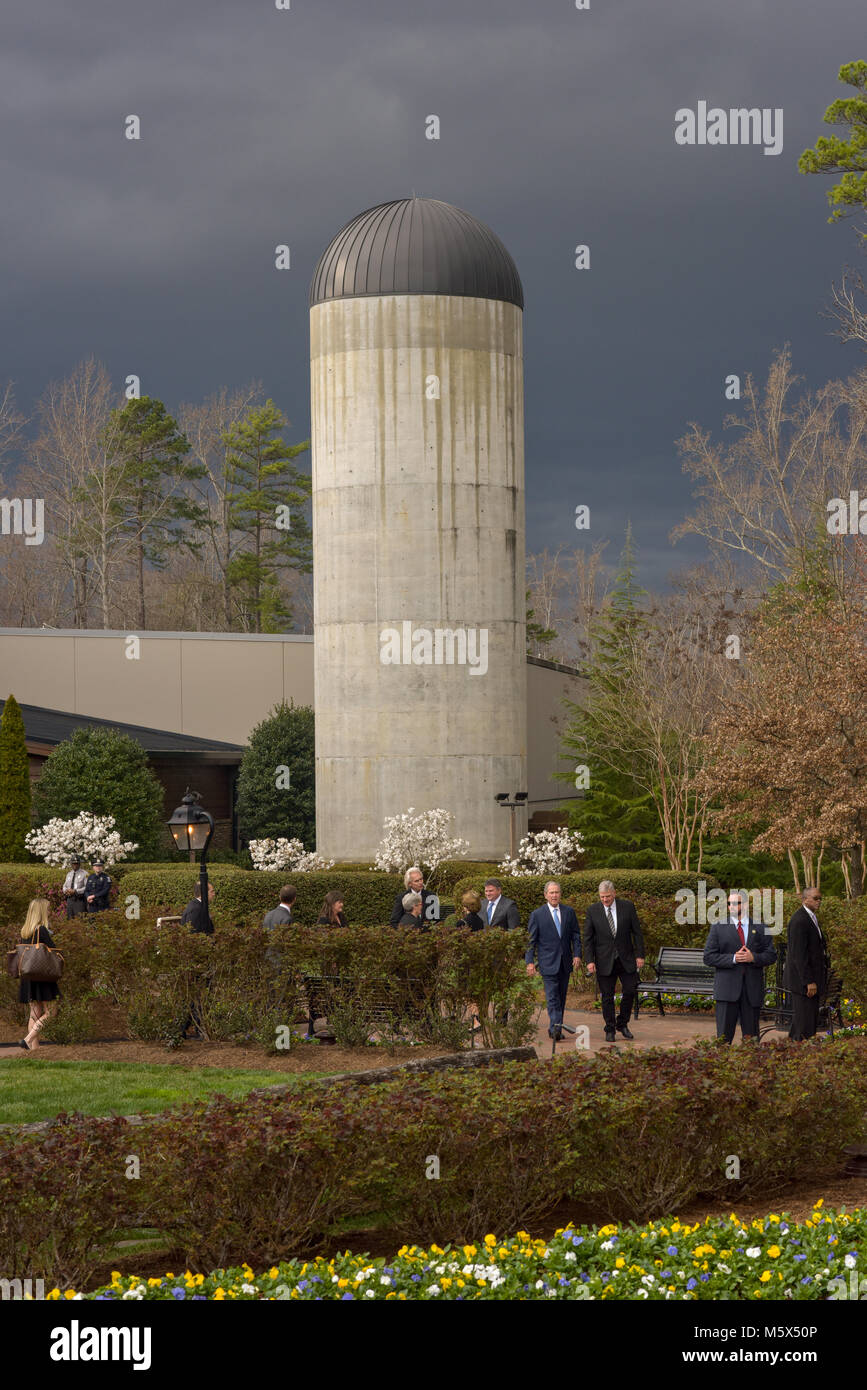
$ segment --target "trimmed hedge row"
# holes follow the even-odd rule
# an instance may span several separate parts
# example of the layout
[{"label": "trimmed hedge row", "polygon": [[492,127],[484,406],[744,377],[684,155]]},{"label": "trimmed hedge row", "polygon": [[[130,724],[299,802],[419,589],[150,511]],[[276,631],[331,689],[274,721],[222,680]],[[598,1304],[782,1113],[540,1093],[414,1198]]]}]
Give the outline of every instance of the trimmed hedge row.
[{"label": "trimmed hedge row", "polygon": [[[770,1192],[776,1184],[828,1177],[838,1171],[844,1146],[862,1138],[867,1104],[867,1041],[818,1042],[730,1048],[715,1042],[688,1049],[505,1065],[478,1073],[417,1076],[366,1088],[300,1083],[289,1097],[264,1094],[191,1106],[134,1127],[122,1121],[61,1116],[38,1139],[0,1134],[0,1263],[9,1277],[44,1276],[60,1287],[85,1284],[105,1244],[129,1227],[154,1227],[166,1236],[189,1269],[202,1271],[247,1261],[266,1264],[314,1249],[348,1223],[384,1221],[413,1240],[476,1241],[492,1230],[519,1229],[547,1214],[566,1196],[596,1203],[601,1217],[653,1218],[701,1197],[733,1200]],[[140,1160],[140,1180],[126,1179],[131,1153]],[[58,1174],[76,1175],[57,1203]],[[428,1180],[430,1155],[439,1158],[439,1180]],[[730,1180],[732,1154],[740,1159],[740,1180]]]},{"label": "trimmed hedge row", "polygon": [[[62,1006],[45,1030],[45,1037],[72,1043],[98,1035],[97,1004],[105,1000],[119,1012],[117,1024],[132,1038],[177,1043],[192,1000],[200,999],[201,1017],[210,1040],[250,1039],[275,1051],[279,1029],[306,1017],[302,977],[307,974],[359,981],[387,981],[395,1018],[375,1024],[380,1035],[391,1026],[394,1039],[407,1028],[415,1039],[456,1051],[471,1041],[464,1018],[472,1002],[482,1017],[485,1040],[497,1046],[525,1042],[537,1004],[535,988],[523,969],[523,934],[442,929],[434,931],[284,927],[265,933],[259,925],[202,936],[174,923],[158,928],[153,920],[130,922],[117,912],[100,914],[97,926],[82,918],[57,926],[54,937],[65,957]],[[366,1043],[370,1032],[370,990],[337,992],[327,1015],[340,1041],[352,1046]],[[16,980],[0,976],[0,1015],[20,1018]],[[509,1007],[509,1022],[497,1023],[497,1011]],[[15,940],[15,929],[6,929],[4,948]]]}]

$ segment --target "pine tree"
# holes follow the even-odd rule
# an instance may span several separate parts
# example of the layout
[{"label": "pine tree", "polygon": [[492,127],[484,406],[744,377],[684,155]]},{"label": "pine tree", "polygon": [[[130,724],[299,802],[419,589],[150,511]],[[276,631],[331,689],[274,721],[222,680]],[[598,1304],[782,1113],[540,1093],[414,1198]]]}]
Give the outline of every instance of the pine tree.
[{"label": "pine tree", "polygon": [[14,696],[10,694],[4,704],[0,725],[0,863],[26,862],[28,858],[24,843],[25,837],[31,826],[31,790],[24,724],[20,708]]},{"label": "pine tree", "polygon": [[[628,864],[637,867],[664,867],[668,865],[663,834],[651,796],[635,785],[627,767],[617,771],[593,760],[595,719],[622,677],[630,646],[648,625],[643,603],[647,596],[636,580],[631,524],[627,525],[624,547],[609,603],[591,627],[591,654],[582,671],[589,684],[587,700],[583,706],[567,701],[572,718],[564,740],[564,754],[574,764],[588,768],[589,782],[582,799],[570,805],[569,826],[581,834],[589,867],[616,867]],[[562,779],[572,781],[575,771],[562,774]]]},{"label": "pine tree", "polygon": [[280,632],[290,624],[293,616],[279,587],[279,571],[290,568],[308,571],[311,567],[311,536],[303,510],[311,491],[311,479],[292,465],[291,460],[308,448],[308,442],[289,446],[279,432],[289,423],[270,398],[263,406],[255,406],[222,436],[228,452],[227,470],[233,484],[228,495],[230,528],[247,536],[245,548],[235,554],[227,569],[227,581],[246,610],[248,627],[257,632]]}]

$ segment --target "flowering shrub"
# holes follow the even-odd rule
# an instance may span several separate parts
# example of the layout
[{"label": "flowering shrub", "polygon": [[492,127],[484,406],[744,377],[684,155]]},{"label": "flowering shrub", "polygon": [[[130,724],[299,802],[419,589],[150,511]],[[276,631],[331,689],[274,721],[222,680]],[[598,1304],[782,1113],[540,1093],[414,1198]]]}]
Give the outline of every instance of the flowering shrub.
[{"label": "flowering shrub", "polygon": [[99,816],[83,811],[72,820],[53,818],[40,828],[29,832],[25,838],[25,844],[28,850],[48,864],[57,867],[70,867],[74,855],[91,864],[99,856],[108,868],[126,858],[138,848],[137,842],[123,842],[115,828],[115,819],[111,816]]},{"label": "flowering shrub", "polygon": [[254,869],[262,871],[284,871],[303,872],[327,870],[333,866],[334,860],[326,860],[314,852],[305,851],[303,844],[299,839],[287,839],[283,837],[276,839],[251,840],[248,846]]},{"label": "flowering shrub", "polygon": [[513,859],[505,858],[499,866],[500,872],[517,877],[527,877],[543,874],[558,874],[566,872],[580,855],[583,848],[579,833],[562,828],[554,831],[531,832],[520,840],[517,857]]},{"label": "flowering shrub", "polygon": [[470,842],[459,838],[450,838],[448,834],[449,823],[454,819],[451,813],[442,808],[418,813],[410,806],[406,813],[384,819],[383,838],[378,848],[374,862],[377,869],[388,871],[404,870],[411,865],[416,865],[430,874],[434,873],[441,862],[466,854]]},{"label": "flowering shrub", "polygon": [[[775,1213],[748,1223],[733,1215],[690,1225],[670,1217],[635,1229],[615,1226],[560,1228],[550,1240],[532,1239],[524,1230],[504,1241],[489,1233],[480,1244],[405,1246],[390,1260],[346,1253],[333,1258],[283,1262],[256,1276],[249,1264],[204,1275],[187,1272],[146,1280],[113,1272],[111,1284],[89,1295],[67,1291],[65,1299],[176,1301],[233,1300],[437,1301],[554,1299],[559,1300],[840,1300],[859,1295],[859,1253],[867,1242],[867,1209],[821,1212],[822,1200],[802,1224]],[[57,1287],[46,1298],[61,1299]]]}]

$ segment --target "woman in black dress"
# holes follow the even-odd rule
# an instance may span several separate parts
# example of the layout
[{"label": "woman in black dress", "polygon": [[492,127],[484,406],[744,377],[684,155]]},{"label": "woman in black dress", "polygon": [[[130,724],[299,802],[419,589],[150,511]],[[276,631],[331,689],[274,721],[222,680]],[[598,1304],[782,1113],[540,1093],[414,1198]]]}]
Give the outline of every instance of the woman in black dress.
[{"label": "woman in black dress", "polygon": [[[56,982],[40,982],[22,979],[19,984],[19,1002],[30,1004],[29,1031],[19,1045],[29,1052],[39,1047],[39,1033],[56,1011],[55,1001],[62,995]],[[21,944],[43,944],[53,948],[55,944],[49,926],[50,903],[45,899],[33,899],[30,904],[20,938]]]},{"label": "woman in black dress", "polygon": [[335,927],[347,927],[347,921],[343,911],[344,901],[344,896],[340,890],[331,890],[325,897],[320,915],[317,920],[317,925],[323,925]]}]

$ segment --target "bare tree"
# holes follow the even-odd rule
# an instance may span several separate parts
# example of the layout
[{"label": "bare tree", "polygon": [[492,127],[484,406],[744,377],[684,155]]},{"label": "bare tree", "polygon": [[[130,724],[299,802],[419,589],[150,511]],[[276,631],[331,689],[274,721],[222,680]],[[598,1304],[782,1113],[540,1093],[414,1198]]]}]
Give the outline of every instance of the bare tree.
[{"label": "bare tree", "polygon": [[557,635],[546,655],[565,664],[578,665],[589,656],[591,624],[603,606],[609,585],[609,580],[603,564],[603,553],[608,541],[597,542],[589,549],[560,547],[552,554],[547,550],[527,556],[527,585],[530,595],[530,603],[540,628],[556,630]]},{"label": "bare tree", "polygon": [[788,347],[775,356],[763,393],[746,377],[742,415],[728,415],[724,427],[738,431],[739,438],[724,448],[712,442],[709,434],[693,422],[678,444],[684,468],[696,481],[699,507],[671,533],[674,541],[689,533],[704,537],[716,551],[729,551],[761,575],[764,587],[795,573],[808,574],[819,547],[824,546],[829,572],[840,592],[845,592],[848,551],[827,544],[827,505],[832,497],[847,497],[864,473],[867,456],[867,415],[863,407],[863,375],[846,384],[831,382],[816,393],[792,399],[799,380],[792,372]]}]

